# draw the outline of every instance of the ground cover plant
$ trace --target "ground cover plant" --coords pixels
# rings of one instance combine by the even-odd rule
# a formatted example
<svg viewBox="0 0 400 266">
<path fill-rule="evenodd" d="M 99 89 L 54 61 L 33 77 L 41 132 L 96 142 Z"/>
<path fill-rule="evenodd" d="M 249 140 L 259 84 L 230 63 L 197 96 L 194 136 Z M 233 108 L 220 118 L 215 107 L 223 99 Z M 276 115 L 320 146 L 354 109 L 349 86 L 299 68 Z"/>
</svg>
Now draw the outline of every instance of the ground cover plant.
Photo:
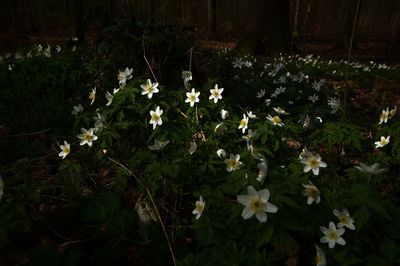
<svg viewBox="0 0 400 266">
<path fill-rule="evenodd" d="M 64 130 L 63 134 L 54 134 L 52 158 L 58 167 L 51 179 L 32 178 L 17 164 L 15 172 L 2 166 L 0 234 L 5 262 L 15 261 L 41 265 L 113 264 L 180 265 L 399 265 L 400 228 L 398 171 L 400 160 L 400 124 L 397 113 L 398 97 L 398 67 L 371 62 L 365 63 L 326 60 L 313 56 L 281 56 L 266 59 L 238 55 L 228 49 L 217 53 L 199 52 L 196 56 L 209 58 L 202 68 L 192 68 L 192 64 L 177 67 L 180 76 L 167 78 L 181 82 L 161 83 L 151 65 L 144 71 L 131 64 L 109 61 L 112 56 L 100 56 L 83 62 L 85 67 L 76 73 L 85 81 L 80 90 L 70 92 L 60 107 L 66 118 L 58 129 Z M 6 80 L 25 64 L 38 65 L 34 60 L 55 62 L 42 72 L 53 73 L 51 68 L 76 56 L 65 54 L 62 60 L 38 52 L 38 56 L 19 62 L 2 57 L 2 80 Z M 95 55 L 84 52 L 78 57 L 82 59 Z"/>
</svg>

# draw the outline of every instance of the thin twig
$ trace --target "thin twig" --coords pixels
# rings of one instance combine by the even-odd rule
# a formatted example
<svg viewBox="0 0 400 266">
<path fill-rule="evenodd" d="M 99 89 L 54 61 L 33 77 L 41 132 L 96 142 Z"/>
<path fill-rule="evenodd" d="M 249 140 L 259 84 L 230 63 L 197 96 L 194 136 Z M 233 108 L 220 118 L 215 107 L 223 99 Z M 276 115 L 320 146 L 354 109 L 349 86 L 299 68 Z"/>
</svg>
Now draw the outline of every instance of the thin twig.
<svg viewBox="0 0 400 266">
<path fill-rule="evenodd" d="M 191 73 L 192 62 L 193 48 L 192 46 L 190 49 L 190 54 L 189 61 L 190 59 L 189 64 L 189 70 Z"/>
<path fill-rule="evenodd" d="M 183 115 L 187 120 L 188 118 L 188 116 L 182 112 L 179 108 L 177 108 L 178 112 Z"/>
<path fill-rule="evenodd" d="M 50 131 L 50 129 L 48 128 L 40 131 L 28 133 L 23 133 L 10 135 L 0 136 L 1 137 L 16 137 L 27 136 L 31 136 L 40 134 L 44 133 L 48 131 Z"/>
<path fill-rule="evenodd" d="M 162 228 L 164 234 L 167 241 L 168 246 L 172 257 L 173 263 L 176 266 L 176 261 L 174 253 L 164 224 L 162 220 L 157 207 L 149 190 L 145 187 L 146 192 L 152 204 Z M 130 170 L 125 166 L 110 157 L 108 157 L 108 159 L 122 168 L 127 172 L 133 177 L 135 178 L 137 182 L 143 184 L 143 182 Z"/>
<path fill-rule="evenodd" d="M 148 61 L 145 55 L 144 54 L 144 58 L 148 66 L 155 81 L 158 83 L 157 79 L 151 67 L 151 66 Z"/>
</svg>

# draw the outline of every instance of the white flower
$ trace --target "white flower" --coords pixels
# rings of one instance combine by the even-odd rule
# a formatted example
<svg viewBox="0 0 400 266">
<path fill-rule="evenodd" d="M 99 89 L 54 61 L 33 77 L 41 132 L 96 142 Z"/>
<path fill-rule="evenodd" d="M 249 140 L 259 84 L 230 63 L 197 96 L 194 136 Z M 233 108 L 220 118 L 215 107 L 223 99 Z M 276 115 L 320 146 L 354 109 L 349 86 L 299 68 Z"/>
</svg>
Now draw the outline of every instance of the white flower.
<svg viewBox="0 0 400 266">
<path fill-rule="evenodd" d="M 64 145 L 60 145 L 59 148 L 60 146 L 61 152 L 59 154 L 59 158 L 60 156 L 63 160 L 70 152 L 70 144 L 66 141 L 64 141 Z"/>
<path fill-rule="evenodd" d="M 275 125 L 282 127 L 284 124 L 279 116 L 276 115 L 272 117 L 271 115 L 268 115 L 266 118 L 272 122 L 274 126 Z"/>
<path fill-rule="evenodd" d="M 265 102 L 266 106 L 270 106 L 271 102 L 271 99 L 265 99 Z"/>
<path fill-rule="evenodd" d="M 345 227 L 351 230 L 355 230 L 356 228 L 354 224 L 354 219 L 350 217 L 348 210 L 345 208 L 340 212 L 336 209 L 333 210 L 333 214 L 338 218 L 339 222 L 337 225 L 339 229 Z"/>
<path fill-rule="evenodd" d="M 135 207 L 134 207 L 138 214 L 139 218 L 141 222 L 147 224 L 151 221 L 157 221 L 157 217 L 154 211 L 149 205 L 145 199 L 141 198 L 136 202 Z"/>
<path fill-rule="evenodd" d="M 244 113 L 243 116 L 243 120 L 242 118 L 238 127 L 238 129 L 242 129 L 242 133 L 244 134 L 248 126 L 248 118 Z"/>
<path fill-rule="evenodd" d="M 194 218 L 198 219 L 200 218 L 204 210 L 205 206 L 205 202 L 203 200 L 202 196 L 200 196 L 198 202 L 197 200 L 195 204 L 195 208 L 192 213 L 193 214 L 197 216 Z"/>
<path fill-rule="evenodd" d="M 152 145 L 151 145 L 147 147 L 151 150 L 160 150 L 164 148 L 169 142 L 169 140 L 165 141 L 165 142 L 157 140 L 154 141 L 156 142 Z"/>
<path fill-rule="evenodd" d="M 155 111 L 150 111 L 150 117 L 151 115 L 150 124 L 154 125 L 153 126 L 153 130 L 155 129 L 157 125 L 162 125 L 162 121 L 161 116 L 163 114 L 163 110 L 159 108 L 161 107 L 159 106 L 158 105 Z"/>
<path fill-rule="evenodd" d="M 390 136 L 386 137 L 386 138 L 383 136 L 382 135 L 380 141 L 378 141 L 374 142 L 375 146 L 375 148 L 379 148 L 383 147 L 389 143 L 390 141 Z"/>
<path fill-rule="evenodd" d="M 247 140 L 245 141 L 250 142 L 253 137 L 254 137 L 256 132 L 254 130 L 254 132 L 250 129 L 249 128 L 248 133 L 249 134 L 242 136 L 242 139 Z"/>
<path fill-rule="evenodd" d="M 226 151 L 223 149 L 218 149 L 217 152 L 217 156 L 220 158 L 225 158 L 226 156 Z"/>
<path fill-rule="evenodd" d="M 192 80 L 192 72 L 190 71 L 182 71 L 182 75 L 181 78 L 183 79 L 184 83 L 186 83 L 191 80 Z"/>
<path fill-rule="evenodd" d="M 157 88 L 159 84 L 157 82 L 153 83 L 152 83 L 150 79 L 147 79 L 146 84 L 142 84 L 140 85 L 143 90 L 141 94 L 144 95 L 148 94 L 147 95 L 149 99 L 151 99 L 154 93 L 158 93 L 160 91 Z"/>
<path fill-rule="evenodd" d="M 278 115 L 282 114 L 280 115 L 287 115 L 290 113 L 288 113 L 283 109 L 280 107 L 275 107 L 277 108 L 273 107 L 273 109 Z"/>
<path fill-rule="evenodd" d="M 259 191 L 256 191 L 253 186 L 248 186 L 247 189 L 248 195 L 238 195 L 237 198 L 238 201 L 246 207 L 243 210 L 241 215 L 244 219 L 248 219 L 255 215 L 257 219 L 261 222 L 267 222 L 267 212 L 271 213 L 275 213 L 278 211 L 278 207 L 268 202 L 270 195 L 269 189 L 263 189 Z"/>
<path fill-rule="evenodd" d="M 328 99 L 328 104 L 332 110 L 331 109 L 331 113 L 336 113 L 340 108 L 340 98 L 339 98 L 332 97 Z"/>
<path fill-rule="evenodd" d="M 264 160 L 262 160 L 262 162 L 257 164 L 257 166 L 259 170 L 259 172 L 258 176 L 256 180 L 260 182 L 261 184 L 264 181 L 267 176 L 268 167 L 266 161 Z"/>
<path fill-rule="evenodd" d="M 98 137 L 95 135 L 94 134 L 94 130 L 95 129 L 91 128 L 88 130 L 84 129 L 86 128 L 81 128 L 81 130 L 82 134 L 80 134 L 77 136 L 80 140 L 81 138 L 80 145 L 82 146 L 86 144 L 90 147 L 92 146 L 92 142 L 96 140 L 97 140 Z"/>
<path fill-rule="evenodd" d="M 374 165 L 369 166 L 363 163 L 360 163 L 359 166 L 355 166 L 355 168 L 364 173 L 372 175 L 379 175 L 386 171 L 388 169 L 384 168 L 380 168 L 380 165 L 377 163 L 372 164 Z"/>
<path fill-rule="evenodd" d="M 233 66 L 233 68 L 239 68 L 241 69 L 244 63 L 241 57 L 237 57 L 236 56 L 235 61 L 232 62 Z"/>
<path fill-rule="evenodd" d="M 51 47 L 48 43 L 47 45 L 47 48 L 43 51 L 43 55 L 46 57 L 51 57 Z"/>
<path fill-rule="evenodd" d="M 305 189 L 304 188 L 303 195 L 306 196 L 307 196 L 307 204 L 310 205 L 314 202 L 318 204 L 320 203 L 320 192 L 316 186 L 310 181 L 309 180 L 309 184 L 302 184 Z"/>
<path fill-rule="evenodd" d="M 316 266 L 326 266 L 326 257 L 323 251 L 316 245 Z"/>
<path fill-rule="evenodd" d="M 88 97 L 91 101 L 90 105 L 92 105 L 94 103 L 96 95 L 96 88 L 95 86 L 89 94 L 89 97 Z"/>
<path fill-rule="evenodd" d="M 76 115 L 81 112 L 83 111 L 83 107 L 80 103 L 78 106 L 73 106 L 73 111 L 71 111 L 71 114 Z"/>
<path fill-rule="evenodd" d="M 395 116 L 397 112 L 397 106 L 395 106 L 395 108 L 391 110 L 390 109 L 389 115 L 389 119 Z"/>
<path fill-rule="evenodd" d="M 196 92 L 194 88 L 190 91 L 192 92 L 188 92 L 186 93 L 187 99 L 185 101 L 186 103 L 190 103 L 190 106 L 193 107 L 195 103 L 199 102 L 199 98 L 198 98 L 200 94 L 200 92 Z"/>
<path fill-rule="evenodd" d="M 228 115 L 229 114 L 228 111 L 227 111 L 223 109 L 222 109 L 220 113 L 221 113 L 221 115 L 222 119 L 226 119 L 226 118 Z"/>
<path fill-rule="evenodd" d="M 97 132 L 102 130 L 104 126 L 103 124 L 105 121 L 104 117 L 99 113 L 97 113 L 97 117 L 93 117 L 95 121 L 94 128 L 96 133 Z"/>
<path fill-rule="evenodd" d="M 106 95 L 105 96 L 107 101 L 106 106 L 112 105 L 111 104 L 113 99 L 113 95 L 109 92 L 107 91 Z"/>
<path fill-rule="evenodd" d="M 188 149 L 189 154 L 193 154 L 197 149 L 197 145 L 196 141 L 191 141 L 190 144 L 189 151 Z"/>
<path fill-rule="evenodd" d="M 313 103 L 314 103 L 319 100 L 319 96 L 314 93 L 313 95 L 308 97 L 308 101 L 309 100 Z"/>
<path fill-rule="evenodd" d="M 322 84 L 323 86 L 324 80 L 316 81 L 316 80 L 311 84 L 313 85 L 311 85 L 314 90 L 319 91 L 320 91 Z"/>
<path fill-rule="evenodd" d="M 265 96 L 266 90 L 265 89 L 261 89 L 259 93 L 258 91 L 256 97 L 259 98 L 263 98 L 261 97 Z"/>
<path fill-rule="evenodd" d="M 62 50 L 60 45 L 56 45 L 55 48 L 56 52 L 59 53 L 60 53 L 61 49 Z"/>
<path fill-rule="evenodd" d="M 120 88 L 114 88 L 113 90 L 113 94 L 115 94 L 119 92 Z"/>
<path fill-rule="evenodd" d="M 209 100 L 214 100 L 214 103 L 217 103 L 218 101 L 218 99 L 222 99 L 222 97 L 221 93 L 223 92 L 224 88 L 220 88 L 219 90 L 218 85 L 217 83 L 214 87 L 214 89 L 211 89 L 210 92 L 211 95 L 209 96 Z"/>
<path fill-rule="evenodd" d="M 305 156 L 301 158 L 301 163 L 305 164 L 305 166 L 303 170 L 306 173 L 312 170 L 312 171 L 314 175 L 318 175 L 319 173 L 319 168 L 327 167 L 327 165 L 325 162 L 321 161 L 321 158 L 319 154 L 314 155 L 310 152 L 307 152 Z"/>
<path fill-rule="evenodd" d="M 237 154 L 235 156 L 232 154 L 230 154 L 230 158 L 229 159 L 225 159 L 225 162 L 227 166 L 226 169 L 229 172 L 231 172 L 239 168 L 242 163 L 241 161 L 240 163 L 240 156 L 241 155 Z"/>
<path fill-rule="evenodd" d="M 119 71 L 118 78 L 120 86 L 121 85 L 125 85 L 127 80 L 130 80 L 132 77 L 133 68 L 129 69 L 127 66 L 126 69 L 123 71 Z"/>
<path fill-rule="evenodd" d="M 382 112 L 380 116 L 380 120 L 379 124 L 386 123 L 387 123 L 387 122 L 389 118 L 389 108 L 385 109 L 387 110 L 382 110 Z"/>
<path fill-rule="evenodd" d="M 321 243 L 328 243 L 329 248 L 333 248 L 334 247 L 336 243 L 340 245 L 344 245 L 346 244 L 345 240 L 340 236 L 343 235 L 345 231 L 346 230 L 342 228 L 336 229 L 335 223 L 331 222 L 329 224 L 329 229 L 325 227 L 321 226 L 320 227 L 321 232 L 325 235 L 320 239 Z"/>
<path fill-rule="evenodd" d="M 248 111 L 247 114 L 248 117 L 252 119 L 256 119 L 258 117 L 256 115 L 251 112 L 253 111 Z"/>
</svg>

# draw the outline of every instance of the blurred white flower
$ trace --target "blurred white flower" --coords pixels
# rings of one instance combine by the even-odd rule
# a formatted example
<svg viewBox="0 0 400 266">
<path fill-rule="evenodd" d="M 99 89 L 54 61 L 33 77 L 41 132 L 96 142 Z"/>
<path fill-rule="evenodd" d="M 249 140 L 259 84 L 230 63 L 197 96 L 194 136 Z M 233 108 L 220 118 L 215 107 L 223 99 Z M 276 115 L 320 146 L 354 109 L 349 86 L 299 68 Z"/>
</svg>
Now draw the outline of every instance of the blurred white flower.
<svg viewBox="0 0 400 266">
<path fill-rule="evenodd" d="M 347 209 L 345 208 L 341 211 L 339 211 L 336 209 L 333 210 L 333 214 L 336 216 L 339 221 L 338 225 L 337 223 L 338 228 L 342 228 L 345 227 L 351 230 L 355 230 L 356 228 L 354 224 L 354 219 L 350 217 L 350 215 Z"/>
<path fill-rule="evenodd" d="M 91 101 L 90 105 L 92 105 L 94 103 L 96 96 L 96 87 L 94 87 L 91 92 L 90 92 L 88 97 Z"/>
<path fill-rule="evenodd" d="M 209 100 L 213 100 L 215 104 L 216 103 L 217 103 L 219 99 L 222 99 L 222 95 L 221 95 L 224 90 L 224 88 L 220 88 L 219 90 L 218 85 L 219 84 L 215 84 L 214 89 L 211 89 L 210 92 L 211 95 L 209 96 Z"/>
<path fill-rule="evenodd" d="M 360 163 L 359 166 L 355 166 L 355 168 L 364 173 L 372 175 L 379 175 L 386 171 L 388 169 L 384 168 L 380 168 L 380 164 L 376 163 L 372 164 L 374 165 L 369 166 L 363 163 Z"/>
<path fill-rule="evenodd" d="M 344 245 L 346 244 L 345 240 L 340 236 L 343 235 L 346 229 L 340 228 L 337 229 L 334 223 L 330 221 L 329 225 L 329 229 L 325 227 L 321 226 L 320 227 L 321 232 L 325 235 L 320 239 L 321 244 L 322 243 L 328 243 L 329 248 L 333 248 L 334 247 L 336 243 L 340 245 Z"/>
<path fill-rule="evenodd" d="M 315 155 L 310 152 L 307 152 L 304 158 L 302 156 L 301 163 L 305 164 L 305 166 L 303 170 L 306 173 L 312 170 L 312 171 L 314 175 L 318 175 L 319 173 L 319 168 L 323 168 L 328 166 L 327 165 L 325 162 L 321 161 L 321 158 L 319 154 L 317 154 Z"/>
<path fill-rule="evenodd" d="M 162 142 L 164 141 L 155 140 L 154 144 L 147 147 L 151 150 L 160 150 L 164 148 L 169 142 L 169 140 Z"/>
<path fill-rule="evenodd" d="M 94 134 L 94 130 L 95 129 L 91 128 L 88 130 L 84 129 L 86 128 L 81 128 L 81 130 L 82 134 L 80 134 L 77 136 L 81 141 L 80 140 L 80 145 L 82 146 L 86 144 L 90 147 L 92 146 L 92 142 L 96 140 L 97 140 L 98 137 L 95 135 Z"/>
<path fill-rule="evenodd" d="M 196 141 L 192 141 L 191 140 L 190 145 L 188 152 L 189 150 L 189 154 L 193 154 L 197 149 L 197 145 Z"/>
<path fill-rule="evenodd" d="M 316 245 L 316 266 L 326 266 L 326 257 L 323 251 Z"/>
<path fill-rule="evenodd" d="M 241 155 L 237 154 L 235 156 L 232 154 L 230 154 L 230 158 L 229 159 L 225 159 L 225 164 L 227 165 L 226 170 L 229 172 L 231 172 L 239 168 L 242 164 L 242 162 L 240 162 L 240 156 Z"/>
<path fill-rule="evenodd" d="M 159 92 L 158 88 L 157 88 L 159 84 L 157 82 L 153 83 L 152 83 L 150 79 L 147 79 L 146 84 L 142 84 L 140 85 L 142 89 L 143 90 L 141 94 L 144 95 L 148 94 L 147 95 L 149 99 L 151 99 L 154 93 L 158 93 Z"/>
<path fill-rule="evenodd" d="M 386 108 L 386 110 L 382 110 L 382 112 L 380 116 L 380 120 L 379 124 L 386 123 L 387 123 L 387 122 L 389 118 L 389 108 Z"/>
<path fill-rule="evenodd" d="M 250 218 L 255 215 L 258 220 L 263 223 L 267 221 L 267 212 L 271 213 L 275 213 L 278 211 L 278 207 L 268 201 L 270 196 L 270 193 L 268 189 L 263 189 L 259 191 L 256 191 L 253 186 L 248 186 L 247 189 L 248 195 L 238 195 L 237 198 L 238 202 L 245 206 L 242 212 L 242 217 L 246 220 Z"/>
<path fill-rule="evenodd" d="M 186 103 L 190 103 L 190 106 L 193 107 L 195 103 L 199 102 L 199 98 L 198 98 L 200 94 L 200 92 L 196 92 L 194 88 L 190 91 L 192 92 L 188 92 L 186 93 L 187 99 L 185 101 Z"/>
<path fill-rule="evenodd" d="M 220 113 L 221 113 L 221 117 L 222 119 L 226 119 L 226 118 L 228 115 L 229 114 L 228 111 L 227 111 L 223 109 L 222 109 Z"/>
<path fill-rule="evenodd" d="M 106 106 L 112 105 L 111 104 L 113 99 L 113 95 L 109 92 L 107 91 L 106 95 L 105 96 L 107 101 Z"/>
<path fill-rule="evenodd" d="M 268 115 L 266 118 L 274 124 L 272 125 L 276 125 L 282 127 L 284 124 L 279 116 L 276 115 L 272 117 L 271 115 Z"/>
<path fill-rule="evenodd" d="M 200 196 L 198 201 L 195 202 L 195 208 L 192 213 L 193 214 L 197 216 L 194 218 L 198 219 L 200 218 L 204 210 L 205 206 L 205 202 L 203 200 L 202 196 Z"/>
<path fill-rule="evenodd" d="M 265 160 L 262 160 L 262 162 L 258 163 L 257 166 L 259 170 L 258 176 L 256 180 L 260 182 L 261 184 L 264 181 L 267 176 L 268 168 L 267 164 Z"/>
<path fill-rule="evenodd" d="M 84 108 L 83 107 L 80 103 L 78 106 L 73 106 L 73 111 L 72 109 L 71 114 L 76 115 L 81 112 L 82 112 Z"/>
<path fill-rule="evenodd" d="M 386 137 L 382 136 L 381 137 L 380 141 L 378 141 L 374 142 L 375 146 L 375 148 L 380 148 L 386 146 L 390 141 L 390 136 Z"/>
<path fill-rule="evenodd" d="M 310 181 L 309 180 L 309 184 L 302 184 L 305 189 L 304 188 L 303 195 L 306 196 L 307 196 L 307 204 L 310 205 L 314 202 L 318 204 L 320 203 L 320 192 L 316 186 Z"/>
<path fill-rule="evenodd" d="M 70 144 L 66 141 L 64 141 L 64 145 L 60 145 L 59 148 L 60 146 L 61 151 L 58 156 L 62 158 L 63 160 L 70 152 Z"/>
<path fill-rule="evenodd" d="M 217 152 L 217 156 L 220 158 L 225 158 L 226 156 L 227 155 L 225 150 L 223 149 L 218 149 Z"/>
<path fill-rule="evenodd" d="M 155 129 L 157 125 L 162 125 L 162 121 L 161 116 L 163 114 L 163 110 L 159 108 L 161 107 L 159 106 L 158 105 L 155 111 L 150 111 L 151 121 L 150 119 L 150 124 L 154 125 L 153 126 L 153 130 Z"/>
<path fill-rule="evenodd" d="M 340 98 L 332 97 L 328 99 L 328 107 L 329 105 L 332 110 L 331 111 L 332 114 L 337 112 L 340 108 Z"/>
<path fill-rule="evenodd" d="M 314 93 L 313 95 L 308 97 L 308 101 L 309 100 L 313 103 L 314 103 L 319 100 L 319 96 Z"/>
</svg>

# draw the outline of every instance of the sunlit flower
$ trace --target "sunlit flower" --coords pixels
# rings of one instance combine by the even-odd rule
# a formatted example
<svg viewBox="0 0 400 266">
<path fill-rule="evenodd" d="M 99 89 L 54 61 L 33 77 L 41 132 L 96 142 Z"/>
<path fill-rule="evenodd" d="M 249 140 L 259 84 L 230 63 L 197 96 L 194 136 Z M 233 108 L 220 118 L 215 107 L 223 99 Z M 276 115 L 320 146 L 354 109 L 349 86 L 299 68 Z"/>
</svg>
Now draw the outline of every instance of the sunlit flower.
<svg viewBox="0 0 400 266">
<path fill-rule="evenodd" d="M 63 160 L 70 152 L 70 144 L 66 141 L 64 141 L 64 145 L 60 145 L 59 148 L 60 146 L 61 152 L 59 154 L 59 158 L 60 156 Z"/>
<path fill-rule="evenodd" d="M 320 200 L 320 192 L 316 186 L 310 181 L 309 180 L 309 184 L 302 184 L 305 189 L 304 188 L 303 195 L 306 196 L 307 196 L 307 204 L 310 205 L 314 202 L 318 204 L 319 204 Z"/>
<path fill-rule="evenodd" d="M 388 169 L 384 168 L 380 168 L 380 164 L 376 163 L 372 164 L 374 165 L 369 166 L 363 163 L 360 163 L 359 166 L 354 166 L 355 168 L 364 173 L 372 175 L 379 175 L 386 171 Z"/>
<path fill-rule="evenodd" d="M 355 230 L 356 228 L 354 224 L 354 219 L 350 217 L 350 215 L 347 209 L 345 208 L 340 212 L 336 209 L 333 210 L 333 214 L 338 218 L 339 222 L 337 225 L 339 229 L 345 227 L 351 230 Z"/>
<path fill-rule="evenodd" d="M 382 110 L 382 112 L 380 116 L 380 120 L 379 124 L 386 123 L 387 123 L 387 122 L 389 118 L 389 108 L 385 109 L 387 110 Z"/>
<path fill-rule="evenodd" d="M 214 103 L 217 103 L 219 99 L 222 99 L 222 97 L 221 93 L 223 92 L 224 88 L 220 88 L 219 90 L 218 85 L 217 83 L 214 87 L 214 89 L 211 89 L 210 92 L 211 95 L 209 96 L 209 100 L 214 100 Z"/>
<path fill-rule="evenodd" d="M 382 135 L 380 141 L 378 141 L 374 142 L 375 146 L 375 148 L 379 148 L 383 147 L 389 143 L 390 141 L 390 136 L 386 137 L 386 138 L 383 136 Z"/>
<path fill-rule="evenodd" d="M 243 210 L 241 215 L 244 219 L 248 219 L 255 215 L 257 219 L 261 222 L 267 222 L 267 212 L 271 213 L 275 213 L 278 211 L 278 207 L 268 201 L 270 196 L 270 193 L 268 189 L 263 189 L 259 191 L 256 191 L 253 186 L 248 186 L 247 189 L 248 195 L 238 195 L 237 198 L 238 202 L 245 206 Z"/>
<path fill-rule="evenodd" d="M 229 172 L 231 172 L 239 168 L 242 164 L 242 162 L 240 162 L 240 156 L 241 155 L 237 154 L 235 156 L 232 154 L 230 154 L 230 158 L 229 159 L 225 159 L 225 162 L 227 166 L 226 169 Z"/>
<path fill-rule="evenodd" d="M 164 148 L 169 142 L 169 140 L 162 142 L 164 141 L 155 140 L 154 144 L 147 147 L 151 150 L 160 150 Z"/>
<path fill-rule="evenodd" d="M 107 91 L 106 95 L 105 96 L 107 101 L 106 106 L 112 105 L 111 104 L 113 99 L 113 95 L 109 92 Z"/>
<path fill-rule="evenodd" d="M 326 257 L 323 251 L 316 245 L 316 266 L 326 266 Z"/>
<path fill-rule="evenodd" d="M 86 128 L 81 128 L 82 135 L 81 133 L 80 135 L 79 133 L 78 138 L 81 139 L 80 144 L 82 146 L 86 144 L 90 147 L 92 146 L 92 142 L 96 140 L 97 140 L 98 137 L 95 135 L 94 134 L 94 130 L 95 129 L 91 128 L 88 130 L 84 129 Z"/>
<path fill-rule="evenodd" d="M 258 177 L 255 179 L 261 183 L 264 181 L 267 176 L 268 168 L 267 164 L 265 160 L 262 160 L 262 162 L 257 164 L 257 166 L 259 170 Z"/>
<path fill-rule="evenodd" d="M 223 149 L 218 149 L 217 152 L 217 156 L 220 158 L 225 158 L 226 156 L 227 155 L 225 150 Z"/>
<path fill-rule="evenodd" d="M 91 101 L 90 105 L 92 105 L 94 103 L 96 95 L 96 88 L 95 86 L 89 94 L 89 97 L 88 97 Z"/>
<path fill-rule="evenodd" d="M 222 109 L 220 113 L 221 113 L 221 117 L 222 119 L 226 119 L 226 118 L 228 115 L 229 114 L 228 111 L 227 111 L 223 109 Z"/>
<path fill-rule="evenodd" d="M 159 84 L 157 82 L 153 83 L 152 83 L 150 79 L 147 79 L 146 84 L 142 84 L 140 85 L 143 90 L 141 94 L 144 95 L 148 94 L 147 95 L 149 99 L 152 98 L 153 94 L 159 92 L 158 88 L 157 88 Z"/>
<path fill-rule="evenodd" d="M 346 229 L 340 228 L 337 229 L 334 223 L 330 221 L 329 225 L 329 229 L 325 227 L 321 226 L 320 227 L 321 232 L 325 235 L 320 239 L 321 244 L 322 243 L 328 243 L 329 248 L 333 248 L 334 247 L 336 243 L 340 245 L 344 245 L 346 244 L 345 240 L 340 236 L 343 235 Z"/>
<path fill-rule="evenodd" d="M 78 106 L 73 106 L 73 111 L 71 111 L 71 114 L 76 115 L 81 112 L 82 112 L 84 108 L 83 107 L 80 103 Z"/>
<path fill-rule="evenodd" d="M 192 213 L 192 214 L 196 215 L 195 219 L 199 219 L 201 216 L 204 210 L 205 206 L 205 202 L 203 200 L 202 196 L 200 196 L 198 202 L 197 200 L 195 204 L 195 208 Z"/>
<path fill-rule="evenodd" d="M 161 107 L 159 106 L 158 105 L 155 111 L 150 111 L 150 117 L 151 115 L 150 124 L 154 125 L 153 126 L 153 130 L 155 129 L 157 125 L 162 125 L 162 121 L 161 116 L 163 114 L 163 110 L 159 108 Z"/>
<path fill-rule="evenodd" d="M 325 162 L 321 161 L 321 158 L 319 154 L 317 154 L 315 155 L 310 152 L 307 152 L 305 158 L 304 156 L 301 160 L 301 163 L 305 164 L 305 166 L 303 170 L 306 173 L 312 170 L 312 171 L 314 175 L 318 175 L 319 173 L 319 168 L 327 167 L 327 165 Z"/>
<path fill-rule="evenodd" d="M 244 113 L 243 116 L 243 120 L 242 118 L 238 127 L 238 129 L 242 129 L 242 133 L 244 134 L 248 126 L 248 118 Z"/>
<path fill-rule="evenodd" d="M 121 85 L 125 85 L 127 80 L 130 80 L 132 77 L 133 68 L 129 69 L 127 66 L 126 69 L 123 71 L 119 71 L 118 78 L 120 86 Z"/>
<path fill-rule="evenodd" d="M 274 124 L 272 125 L 276 125 L 282 127 L 284 124 L 279 116 L 276 115 L 272 117 L 271 115 L 268 115 L 266 118 Z"/>
<path fill-rule="evenodd" d="M 185 101 L 186 103 L 190 103 L 190 106 L 193 107 L 195 103 L 199 102 L 199 98 L 198 98 L 200 94 L 200 92 L 196 92 L 194 88 L 190 91 L 192 92 L 188 92 L 186 93 L 187 99 Z"/>
<path fill-rule="evenodd" d="M 290 113 L 288 113 L 283 109 L 280 107 L 273 107 L 273 110 L 279 115 L 287 115 Z"/>
</svg>

